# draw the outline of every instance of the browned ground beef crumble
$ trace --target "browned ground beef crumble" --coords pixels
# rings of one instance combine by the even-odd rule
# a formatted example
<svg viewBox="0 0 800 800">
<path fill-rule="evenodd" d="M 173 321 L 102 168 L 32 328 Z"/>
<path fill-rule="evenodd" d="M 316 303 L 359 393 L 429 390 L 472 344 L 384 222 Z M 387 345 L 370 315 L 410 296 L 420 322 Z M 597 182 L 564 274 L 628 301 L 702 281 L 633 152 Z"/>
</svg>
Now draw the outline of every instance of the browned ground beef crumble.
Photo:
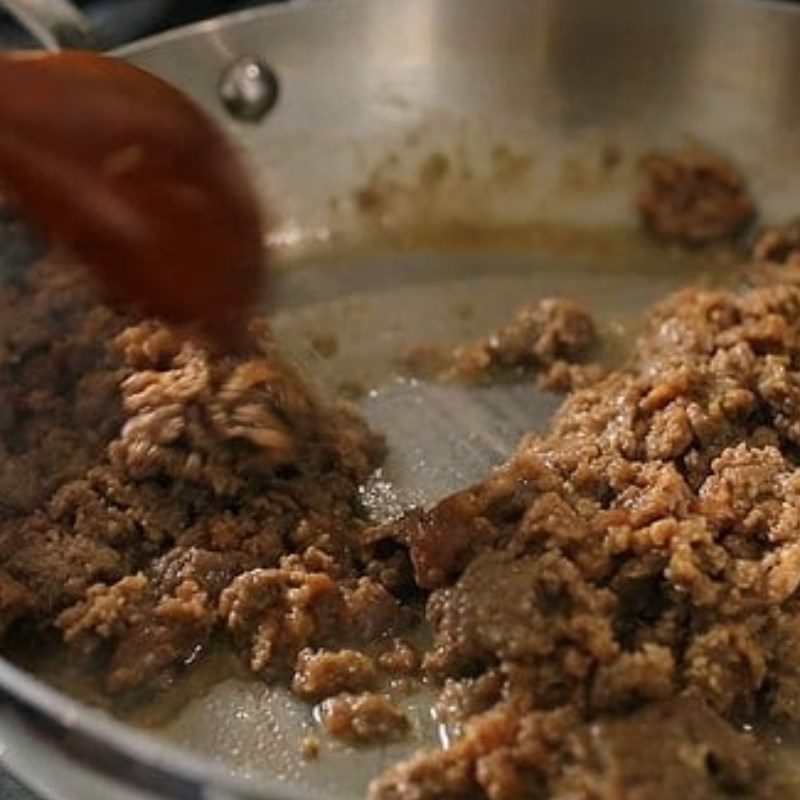
<svg viewBox="0 0 800 800">
<path fill-rule="evenodd" d="M 442 689 L 436 715 L 456 736 L 450 749 L 424 751 L 377 778 L 369 789 L 373 800 L 649 800 L 795 797 L 770 772 L 768 738 L 742 730 L 742 723 L 796 726 L 800 716 L 800 289 L 788 281 L 738 292 L 686 290 L 657 305 L 627 367 L 593 378 L 567 396 L 547 436 L 528 435 L 508 462 L 483 482 L 391 523 L 370 527 L 359 508 L 359 486 L 383 457 L 383 444 L 347 405 L 322 403 L 278 352 L 263 321 L 252 323 L 253 347 L 241 356 L 214 357 L 154 322 L 135 322 L 97 305 L 75 277 L 45 264 L 1 290 L 0 383 L 7 399 L 0 421 L 5 454 L 0 482 L 0 622 L 9 642 L 60 636 L 75 663 L 101 672 L 107 692 L 125 695 L 162 688 L 220 638 L 239 650 L 254 675 L 288 681 L 299 696 L 321 702 L 320 717 L 327 732 L 353 742 L 395 738 L 409 729 L 409 721 L 381 690 L 387 677 L 419 673 Z M 465 350 L 478 378 L 522 366 L 543 370 L 581 355 L 595 334 L 586 312 L 562 300 L 527 309 L 494 337 Z M 413 624 L 421 596 L 435 639 L 423 654 L 401 637 Z"/>
<path fill-rule="evenodd" d="M 716 245 L 730 240 L 740 233 L 755 216 L 755 207 L 740 173 L 731 164 L 719 157 L 698 148 L 690 148 L 680 153 L 654 153 L 644 161 L 646 180 L 638 198 L 639 211 L 646 229 L 658 238 L 690 246 Z"/>
<path fill-rule="evenodd" d="M 76 659 L 103 666 L 106 688 L 112 692 L 165 684 L 184 661 L 194 657 L 215 632 L 224 633 L 245 653 L 253 673 L 264 674 L 290 669 L 302 648 L 365 643 L 408 623 L 410 615 L 382 585 L 366 576 L 361 558 L 358 486 L 380 460 L 384 446 L 347 405 L 322 405 L 278 353 L 263 322 L 252 323 L 252 349 L 242 356 L 212 359 L 200 348 L 153 322 L 130 324 L 95 303 L 77 281 L 44 264 L 23 283 L 5 288 L 2 299 L 4 335 L 0 382 L 6 399 L 3 440 L 10 451 L 0 483 L 0 559 L 0 623 L 24 622 L 28 638 L 55 625 Z"/>
<path fill-rule="evenodd" d="M 322 702 L 321 713 L 324 727 L 331 736 L 351 742 L 357 742 L 393 739 L 404 735 L 410 726 L 408 720 L 403 712 L 398 710 L 387 695 L 372 693 L 358 694 L 342 693 Z"/>
<path fill-rule="evenodd" d="M 518 310 L 512 319 L 481 339 L 456 348 L 450 354 L 439 343 L 417 342 L 404 349 L 399 356 L 400 366 L 416 377 L 471 384 L 486 383 L 501 379 L 516 379 L 530 375 L 538 375 L 538 383 L 544 388 L 563 392 L 587 385 L 601 378 L 604 372 L 598 364 L 582 363 L 597 342 L 595 325 L 589 313 L 580 304 L 561 298 L 545 298 L 528 303 Z"/>
<path fill-rule="evenodd" d="M 752 249 L 753 263 L 746 276 L 753 285 L 773 285 L 777 283 L 788 283 L 800 286 L 800 220 L 795 220 L 784 225 L 767 228 L 759 233 L 754 240 Z"/>
<path fill-rule="evenodd" d="M 762 717 L 789 723 L 800 722 L 800 671 L 796 654 L 800 641 L 800 472 L 796 467 L 800 428 L 800 288 L 782 285 L 742 292 L 686 290 L 655 308 L 631 365 L 566 398 L 547 437 L 526 437 L 508 463 L 478 485 L 366 535 L 383 553 L 393 544 L 408 555 L 415 584 L 431 591 L 427 612 L 436 636 L 423 668 L 435 680 L 448 682 L 441 713 L 462 719 L 463 735 L 450 750 L 423 753 L 374 782 L 372 798 L 618 798 L 668 798 L 682 786 L 694 785 L 692 797 L 711 798 L 767 792 L 759 750 L 732 726 Z M 634 733 L 662 716 L 674 722 L 657 735 L 683 737 L 681 725 L 692 728 L 691 741 L 710 756 L 684 764 L 684 750 L 638 742 Z M 652 780 L 658 770 L 675 770 L 669 782 Z"/>
<path fill-rule="evenodd" d="M 763 264 L 783 264 L 800 266 L 800 220 L 795 220 L 786 225 L 768 228 L 760 232 L 753 245 L 753 256 L 756 262 Z"/>
<path fill-rule="evenodd" d="M 299 696 L 312 700 L 317 700 L 343 692 L 356 692 L 370 689 L 376 684 L 378 674 L 372 660 L 362 653 L 347 649 L 336 652 L 304 650 L 298 655 L 292 686 L 293 691 Z"/>
</svg>

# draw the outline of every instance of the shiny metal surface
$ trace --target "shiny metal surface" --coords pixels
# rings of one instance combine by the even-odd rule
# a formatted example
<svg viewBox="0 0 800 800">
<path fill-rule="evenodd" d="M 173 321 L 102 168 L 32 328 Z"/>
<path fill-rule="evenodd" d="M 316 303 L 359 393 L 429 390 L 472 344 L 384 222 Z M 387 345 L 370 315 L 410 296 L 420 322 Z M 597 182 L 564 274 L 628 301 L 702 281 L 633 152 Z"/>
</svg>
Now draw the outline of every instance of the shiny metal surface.
<svg viewBox="0 0 800 800">
<path fill-rule="evenodd" d="M 239 55 L 262 55 L 281 81 L 282 99 L 263 126 L 232 125 L 280 219 L 274 238 L 281 243 L 323 244 L 335 234 L 386 234 L 420 225 L 428 231 L 457 223 L 499 227 L 542 222 L 632 226 L 635 221 L 629 200 L 637 155 L 654 147 L 679 145 L 691 139 L 722 148 L 750 175 L 765 216 L 775 220 L 797 208 L 800 155 L 795 141 L 800 112 L 795 101 L 795 76 L 800 68 L 800 18 L 795 6 L 738 0 L 623 0 L 610 4 L 587 0 L 407 0 L 340 0 L 330 3 L 309 3 L 238 15 L 226 22 L 201 25 L 194 35 L 166 34 L 121 53 L 184 87 L 209 108 L 217 108 L 216 82 L 221 70 Z M 376 177 L 394 191 L 386 203 L 365 218 L 355 193 Z M 440 182 L 420 192 L 419 175 L 432 151 L 446 155 L 451 170 Z M 590 155 L 610 143 L 627 155 L 613 177 L 603 177 Z M 511 154 L 510 164 L 497 164 L 497 144 Z"/>
<path fill-rule="evenodd" d="M 255 123 L 260 121 L 274 106 L 278 99 L 279 89 L 277 79 L 268 64 L 261 58 L 245 56 L 237 59 L 222 71 L 219 82 L 219 95 L 222 103 L 232 117 L 238 121 Z"/>
<path fill-rule="evenodd" d="M 776 222 L 800 210 L 800 106 L 793 100 L 800 59 L 800 9 L 764 0 L 618 0 L 610 4 L 587 0 L 336 0 L 248 12 L 159 37 L 121 50 L 119 54 L 178 84 L 216 114 L 241 145 L 274 212 L 273 244 L 291 263 L 275 319 L 289 334 L 300 330 L 322 305 L 352 340 L 352 352 L 366 364 L 379 346 L 388 354 L 398 341 L 367 334 L 409 304 L 397 284 L 425 299 L 413 320 L 419 331 L 437 332 L 436 303 L 470 290 L 493 313 L 531 287 L 532 263 L 539 291 L 570 286 L 622 313 L 622 302 L 636 308 L 687 277 L 664 262 L 652 275 L 636 271 L 645 258 L 634 253 L 617 276 L 602 271 L 599 250 L 621 263 L 619 253 L 599 244 L 574 258 L 546 261 L 526 255 L 542 242 L 541 230 L 633 231 L 636 224 L 630 201 L 639 157 L 654 147 L 675 147 L 694 140 L 735 159 L 748 177 L 764 217 Z M 217 764 L 127 728 L 49 689 L 5 662 L 0 662 L 0 734 L 12 743 L 5 758 L 19 774 L 36 768 L 25 757 L 35 742 L 102 776 L 94 795 L 84 787 L 82 800 L 107 796 L 109 779 L 147 797 L 354 797 L 354 790 L 329 784 L 277 779 L 235 763 Z M 281 98 L 258 125 L 232 120 L 218 101 L 219 74 L 242 56 L 265 58 L 281 82 Z M 361 268 L 340 254 L 360 249 L 381 254 Z M 205 711 L 183 722 L 196 733 L 215 719 Z M 471 242 L 471 257 L 449 259 L 459 240 Z M 326 268 L 303 265 L 310 257 L 328 259 Z M 361 317 L 348 310 L 351 298 L 358 298 Z"/>
</svg>

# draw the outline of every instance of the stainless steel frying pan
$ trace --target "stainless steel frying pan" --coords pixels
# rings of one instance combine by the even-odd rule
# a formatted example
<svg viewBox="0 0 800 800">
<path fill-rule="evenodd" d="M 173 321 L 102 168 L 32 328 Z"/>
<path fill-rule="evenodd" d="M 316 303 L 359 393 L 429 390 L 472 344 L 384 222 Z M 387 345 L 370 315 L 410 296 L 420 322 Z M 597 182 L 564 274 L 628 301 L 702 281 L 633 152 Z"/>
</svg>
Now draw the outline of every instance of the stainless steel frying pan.
<svg viewBox="0 0 800 800">
<path fill-rule="evenodd" d="M 582 296 L 620 339 L 645 304 L 692 277 L 717 276 L 722 268 L 651 249 L 638 241 L 631 201 L 639 156 L 651 149 L 699 142 L 736 160 L 748 177 L 764 218 L 778 222 L 800 210 L 800 105 L 796 97 L 800 60 L 800 9 L 763 0 L 491 0 L 319 0 L 248 12 L 156 37 L 116 52 L 184 88 L 223 122 L 244 150 L 275 218 L 268 238 L 282 261 L 274 323 L 292 350 L 324 386 L 357 379 L 373 391 L 363 403 L 374 424 L 387 429 L 395 452 L 386 472 L 366 493 L 376 513 L 390 513 L 412 501 L 427 501 L 475 476 L 499 458 L 520 429 L 544 425 L 554 401 L 528 393 L 523 406 L 508 397 L 426 397 L 419 413 L 412 403 L 425 387 L 392 382 L 390 364 L 397 347 L 416 338 L 450 341 L 486 327 L 530 295 L 560 293 Z M 358 797 L 369 776 L 399 752 L 330 750 L 312 767 L 302 767 L 295 744 L 312 723 L 308 712 L 266 686 L 228 680 L 195 700 L 164 727 L 144 734 L 92 711 L 0 660 L 0 745 L 6 765 L 50 798 L 139 798 Z M 81 42 L 88 32 L 79 16 L 53 16 L 65 3 L 14 0 L 48 44 Z M 340 338 L 339 356 L 326 362 L 309 355 L 308 338 L 324 327 Z M 419 697 L 418 738 L 436 738 Z"/>
</svg>

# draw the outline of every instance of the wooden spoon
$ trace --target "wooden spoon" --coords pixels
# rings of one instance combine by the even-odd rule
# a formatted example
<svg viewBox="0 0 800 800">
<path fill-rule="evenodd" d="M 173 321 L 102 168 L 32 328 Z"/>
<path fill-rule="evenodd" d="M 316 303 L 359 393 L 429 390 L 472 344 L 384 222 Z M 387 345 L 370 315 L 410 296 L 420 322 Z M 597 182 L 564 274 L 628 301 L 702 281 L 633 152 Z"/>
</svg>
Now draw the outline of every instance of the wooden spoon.
<svg viewBox="0 0 800 800">
<path fill-rule="evenodd" d="M 135 303 L 141 311 L 178 324 L 194 323 L 219 342 L 229 346 L 242 330 L 243 319 L 263 289 L 263 226 L 258 200 L 240 158 L 213 120 L 178 90 L 147 72 L 122 61 L 88 52 L 71 52 L 0 55 L 0 180 L 12 203 L 47 236 L 60 243 L 80 259 L 110 295 Z"/>
</svg>

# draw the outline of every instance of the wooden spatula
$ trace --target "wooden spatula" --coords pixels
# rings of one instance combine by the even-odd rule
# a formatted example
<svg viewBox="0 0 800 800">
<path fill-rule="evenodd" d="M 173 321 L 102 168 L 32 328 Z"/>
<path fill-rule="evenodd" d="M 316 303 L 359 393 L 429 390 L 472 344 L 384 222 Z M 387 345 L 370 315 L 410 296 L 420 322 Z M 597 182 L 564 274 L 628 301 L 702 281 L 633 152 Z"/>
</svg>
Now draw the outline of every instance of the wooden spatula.
<svg viewBox="0 0 800 800">
<path fill-rule="evenodd" d="M 108 292 L 134 303 L 144 312 L 178 324 L 193 323 L 225 345 L 234 341 L 253 302 L 263 292 L 264 272 L 263 222 L 258 200 L 240 158 L 213 120 L 180 91 L 145 71 L 120 60 L 88 52 L 71 52 L 0 55 L 0 186 L 12 203 L 46 235 L 75 254 Z"/>
</svg>

